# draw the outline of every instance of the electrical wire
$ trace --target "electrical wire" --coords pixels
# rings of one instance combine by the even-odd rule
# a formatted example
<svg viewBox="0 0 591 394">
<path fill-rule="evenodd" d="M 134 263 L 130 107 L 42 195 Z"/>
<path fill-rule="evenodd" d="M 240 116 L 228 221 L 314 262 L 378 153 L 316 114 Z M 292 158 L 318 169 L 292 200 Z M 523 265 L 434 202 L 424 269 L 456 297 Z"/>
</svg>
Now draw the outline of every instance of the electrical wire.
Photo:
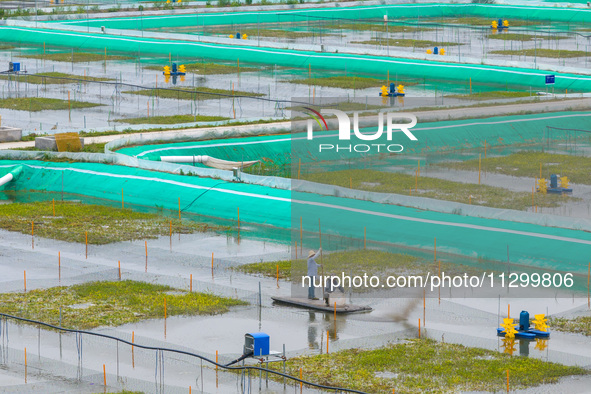
<svg viewBox="0 0 591 394">
<path fill-rule="evenodd" d="M 203 356 L 190 352 L 178 349 L 157 347 L 138 344 L 137 342 L 132 342 L 110 335 L 89 331 L 69 329 L 38 321 L 2 313 L 0 313 L 1 316 L 24 322 L 37 324 L 60 331 L 74 333 L 82 335 L 83 334 L 114 340 L 131 346 L 148 350 L 153 350 L 163 352 L 165 351 L 194 357 L 200 359 L 220 368 L 230 370 L 252 370 L 270 373 L 282 377 L 310 386 L 326 390 L 362 394 L 369 394 L 359 390 L 324 385 L 311 382 L 275 370 L 254 366 L 241 366 L 233 367 L 222 364 Z"/>
<path fill-rule="evenodd" d="M 220 182 L 210 187 L 197 196 L 192 202 L 188 204 L 185 208 L 181 209 L 181 211 L 184 211 L 189 208 L 201 197 L 206 193 L 212 189 L 219 185 L 226 184 L 227 182 L 223 181 L 225 182 Z"/>
</svg>

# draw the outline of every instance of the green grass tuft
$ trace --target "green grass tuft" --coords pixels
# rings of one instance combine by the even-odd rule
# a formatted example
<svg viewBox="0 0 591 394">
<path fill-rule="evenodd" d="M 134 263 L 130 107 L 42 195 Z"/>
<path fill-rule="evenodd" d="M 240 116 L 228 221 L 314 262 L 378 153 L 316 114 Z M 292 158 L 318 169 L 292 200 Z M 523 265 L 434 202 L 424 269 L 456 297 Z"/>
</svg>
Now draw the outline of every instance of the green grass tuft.
<svg viewBox="0 0 591 394">
<path fill-rule="evenodd" d="M 553 36 L 547 35 L 534 35 L 518 33 L 502 33 L 500 34 L 491 34 L 487 37 L 491 39 L 510 41 L 532 41 L 536 39 L 548 40 L 553 39 L 551 40 L 560 39 L 567 39 L 571 37 L 565 36 L 561 36 L 557 35 Z"/>
<path fill-rule="evenodd" d="M 147 319 L 164 317 L 164 299 L 166 299 L 167 316 L 184 315 L 208 315 L 226 313 L 231 306 L 246 305 L 243 301 L 208 294 L 175 289 L 168 286 L 126 280 L 109 282 L 93 282 L 67 287 L 54 287 L 47 289 L 34 290 L 23 293 L 0 293 L 0 312 L 36 320 L 40 320 L 53 325 L 59 325 L 59 308 L 62 307 L 62 327 L 74 329 L 90 329 L 102 326 L 117 326 Z"/>
<path fill-rule="evenodd" d="M 34 112 L 49 110 L 63 110 L 95 107 L 102 105 L 100 104 L 71 100 L 70 103 L 66 100 L 50 98 L 33 97 L 29 98 L 23 97 L 25 98 L 14 98 L 0 99 L 0 108 L 5 108 L 13 110 L 29 111 Z"/>
<path fill-rule="evenodd" d="M 342 272 L 353 275 L 362 275 L 368 272 L 378 275 L 402 274 L 409 273 L 417 274 L 437 271 L 439 266 L 431 260 L 428 261 L 412 255 L 388 252 L 370 249 L 328 253 L 323 254 L 322 262 L 325 275 L 338 275 Z M 301 282 L 301 275 L 305 275 L 307 259 L 278 261 L 250 263 L 234 267 L 233 270 L 252 275 L 257 275 L 274 278 L 277 276 L 277 266 L 279 266 L 279 279 L 292 279 L 297 283 Z M 481 272 L 471 267 L 455 263 L 441 262 L 441 268 L 446 274 L 470 272 Z M 305 249 L 301 252 L 307 256 L 308 249 Z"/>
<path fill-rule="evenodd" d="M 389 24 L 386 28 L 386 25 L 382 22 L 373 24 L 371 23 L 340 23 L 330 24 L 322 27 L 323 29 L 338 30 L 343 29 L 343 30 L 366 31 L 372 31 L 394 33 L 400 33 L 407 32 L 411 33 L 419 31 L 428 31 L 433 29 L 428 28 L 400 25 L 395 25 Z"/>
<path fill-rule="evenodd" d="M 419 176 L 417 182 L 418 188 L 415 192 L 415 176 L 407 174 L 369 170 L 351 170 L 306 174 L 303 178 L 310 181 L 340 186 L 349 188 L 351 184 L 354 189 L 385 193 L 391 193 L 425 197 L 464 203 L 470 203 L 469 195 L 472 195 L 471 204 L 506 209 L 524 210 L 532 207 L 532 197 L 530 192 L 511 192 L 504 188 L 491 186 L 457 182 L 423 176 Z M 564 198 L 568 198 L 572 201 L 572 197 L 553 195 L 544 195 L 537 193 L 534 197 L 534 204 L 543 207 L 556 207 Z M 473 170 L 473 161 L 469 161 Z M 483 163 L 494 159 L 488 158 Z M 492 167 L 489 163 L 487 168 Z"/>
<path fill-rule="evenodd" d="M 242 41 L 254 40 L 258 36 L 263 37 L 282 38 L 293 39 L 309 37 L 313 36 L 318 33 L 301 31 L 297 31 L 281 29 L 270 29 L 244 28 L 244 27 L 231 30 L 225 27 L 221 27 L 219 28 L 207 29 L 207 33 L 212 33 L 224 36 L 234 35 L 235 37 L 238 31 L 242 35 L 247 34 L 247 39 Z"/>
<path fill-rule="evenodd" d="M 394 38 L 384 39 L 374 38 L 374 39 L 362 41 L 352 41 L 352 43 L 355 43 L 367 45 L 385 45 L 399 47 L 410 47 L 427 48 L 436 46 L 440 48 L 442 47 L 446 47 L 462 45 L 461 43 L 453 42 L 438 42 L 426 40 L 419 40 L 404 38 Z"/>
<path fill-rule="evenodd" d="M 0 79 L 16 81 L 33 84 L 73 84 L 81 81 L 75 80 L 76 79 L 92 82 L 101 81 L 111 81 L 112 79 L 76 75 L 58 72 L 48 72 L 44 73 L 40 73 L 33 75 L 10 75 L 0 76 Z"/>
<path fill-rule="evenodd" d="M 549 180 L 552 173 L 567 176 L 569 180 L 575 183 L 587 184 L 591 184 L 591 179 L 588 177 L 591 172 L 591 158 L 579 156 L 573 156 L 565 154 L 559 154 L 523 151 L 500 157 L 488 157 L 486 160 L 482 159 L 482 171 L 497 173 L 519 177 L 528 177 L 532 179 L 532 185 L 535 178 L 540 178 L 540 164 L 542 164 L 542 177 Z M 442 163 L 438 166 L 460 170 L 478 171 L 478 159 L 474 159 L 460 162 Z"/>
<path fill-rule="evenodd" d="M 475 92 L 471 94 L 457 94 L 447 95 L 446 97 L 452 98 L 456 98 L 474 100 L 483 100 L 499 98 L 515 98 L 530 97 L 530 93 L 522 91 L 484 91 L 482 92 Z"/>
<path fill-rule="evenodd" d="M 204 122 L 208 122 L 228 120 L 228 118 L 218 116 L 196 115 L 187 114 L 183 115 L 159 116 L 150 117 L 128 118 L 124 118 L 115 120 L 116 122 L 132 124 L 176 124 L 183 123 Z"/>
<path fill-rule="evenodd" d="M 330 77 L 295 79 L 289 81 L 290 83 L 303 84 L 315 86 L 319 86 L 348 89 L 355 89 L 378 88 L 387 83 L 385 80 L 369 77 L 345 76 L 332 76 Z"/>
<path fill-rule="evenodd" d="M 83 52 L 65 52 L 61 53 L 30 54 L 23 53 L 19 56 L 29 58 L 47 60 L 51 61 L 66 62 L 94 62 L 108 60 L 125 60 L 132 59 L 131 57 L 118 55 L 109 55 L 105 56 L 104 54 Z"/>
<path fill-rule="evenodd" d="M 548 325 L 554 330 L 573 333 L 578 333 L 582 334 L 586 336 L 591 336 L 591 316 L 580 316 L 571 319 L 554 317 L 549 319 Z"/>
<path fill-rule="evenodd" d="M 344 387 L 374 393 L 386 393 L 394 390 L 398 393 L 436 392 L 441 393 L 473 391 L 491 391 L 500 392 L 506 389 L 506 373 L 508 369 L 512 390 L 558 382 L 561 377 L 575 375 L 585 375 L 590 372 L 582 368 L 562 365 L 525 357 L 513 357 L 506 354 L 479 348 L 472 348 L 461 345 L 439 342 L 429 339 L 415 339 L 407 342 L 372 350 L 351 349 L 329 354 L 296 357 L 287 360 L 287 373 L 298 376 L 302 367 L 304 379 L 320 384 Z M 283 366 L 273 365 L 276 370 Z"/>
<path fill-rule="evenodd" d="M 162 98 L 185 100 L 205 100 L 223 98 L 230 98 L 234 96 L 260 97 L 265 95 L 256 93 L 241 91 L 237 91 L 200 87 L 195 89 L 187 88 L 163 89 L 164 88 L 137 90 L 138 91 L 124 91 L 123 93 Z"/>
<path fill-rule="evenodd" d="M 232 74 L 240 72 L 251 72 L 260 71 L 260 68 L 248 67 L 242 66 L 238 67 L 238 64 L 234 65 L 230 65 L 213 63 L 192 63 L 184 64 L 188 73 L 192 73 L 204 75 L 209 75 Z M 163 71 L 163 66 L 148 66 L 147 69 L 158 70 Z"/>
<path fill-rule="evenodd" d="M 588 53 L 584 51 L 566 50 L 549 49 L 541 48 L 533 49 L 529 49 L 517 50 L 501 50 L 491 51 L 490 53 L 494 54 L 509 55 L 521 56 L 553 58 L 567 58 L 584 57 L 588 56 Z"/>
<path fill-rule="evenodd" d="M 88 232 L 88 243 L 100 245 L 115 242 L 152 238 L 170 234 L 170 220 L 159 215 L 136 212 L 129 209 L 123 209 L 104 206 L 67 202 L 55 201 L 55 216 L 53 216 L 52 201 L 46 202 L 4 204 L 0 212 L 0 228 L 10 231 L 16 231 L 25 234 L 31 234 L 33 220 L 34 222 L 34 236 L 55 239 L 70 242 L 85 243 L 85 232 Z M 181 221 L 172 219 L 173 233 L 190 233 L 198 231 L 220 230 L 220 227 L 210 227 L 206 224 L 189 221 Z"/>
<path fill-rule="evenodd" d="M 429 22 L 451 24 L 460 24 L 478 26 L 491 26 L 493 20 L 497 22 L 499 18 L 470 17 L 453 17 L 451 18 L 425 18 L 421 20 L 424 22 Z M 539 25 L 547 21 L 539 20 L 522 20 L 518 19 L 508 18 L 510 27 L 509 28 L 517 26 L 526 26 Z"/>
</svg>

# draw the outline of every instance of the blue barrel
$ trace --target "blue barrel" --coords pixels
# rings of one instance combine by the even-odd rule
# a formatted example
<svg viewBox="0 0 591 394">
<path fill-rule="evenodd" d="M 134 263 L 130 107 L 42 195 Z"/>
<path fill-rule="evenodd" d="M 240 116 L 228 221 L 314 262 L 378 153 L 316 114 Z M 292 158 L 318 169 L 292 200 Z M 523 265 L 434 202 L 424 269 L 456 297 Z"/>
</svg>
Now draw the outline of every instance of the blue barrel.
<svg viewBox="0 0 591 394">
<path fill-rule="evenodd" d="M 239 33 L 236 33 L 236 39 L 241 39 L 241 33 L 237 32 Z"/>
<path fill-rule="evenodd" d="M 519 324 L 519 330 L 527 330 L 530 328 L 530 324 L 529 319 L 530 319 L 529 314 L 527 311 L 521 311 L 520 315 Z"/>
<path fill-rule="evenodd" d="M 437 55 L 439 51 L 438 48 L 439 47 L 434 47 L 433 54 Z"/>
<path fill-rule="evenodd" d="M 175 73 L 177 73 L 177 65 L 176 63 L 172 63 L 172 71 L 173 75 Z"/>
<path fill-rule="evenodd" d="M 395 93 L 395 83 L 390 83 L 390 93 Z"/>
</svg>

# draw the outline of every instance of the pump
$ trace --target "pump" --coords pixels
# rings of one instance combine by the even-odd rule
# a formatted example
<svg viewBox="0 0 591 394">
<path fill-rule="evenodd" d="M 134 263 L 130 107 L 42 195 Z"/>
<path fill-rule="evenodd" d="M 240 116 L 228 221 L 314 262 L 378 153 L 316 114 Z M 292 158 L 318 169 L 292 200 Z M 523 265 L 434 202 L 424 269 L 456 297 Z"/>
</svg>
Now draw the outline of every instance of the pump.
<svg viewBox="0 0 591 394">
<path fill-rule="evenodd" d="M 261 332 L 257 333 L 249 333 L 245 334 L 245 340 L 243 353 L 245 354 L 249 353 L 255 356 L 264 356 L 269 355 L 270 343 L 270 339 L 269 335 Z"/>
<path fill-rule="evenodd" d="M 258 363 L 262 364 L 265 363 L 282 361 L 285 363 L 286 359 L 285 352 L 285 345 L 282 353 L 280 352 L 270 350 L 270 337 L 268 334 L 261 332 L 257 332 L 253 333 L 247 333 L 244 340 L 243 353 L 240 357 L 225 365 L 230 366 L 248 358 L 256 359 Z"/>
</svg>

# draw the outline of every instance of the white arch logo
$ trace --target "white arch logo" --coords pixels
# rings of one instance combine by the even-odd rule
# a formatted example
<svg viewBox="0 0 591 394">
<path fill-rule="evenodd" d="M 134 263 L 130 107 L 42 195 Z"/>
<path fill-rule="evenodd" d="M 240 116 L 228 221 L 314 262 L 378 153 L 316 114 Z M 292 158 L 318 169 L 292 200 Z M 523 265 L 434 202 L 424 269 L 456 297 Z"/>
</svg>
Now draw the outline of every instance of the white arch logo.
<svg viewBox="0 0 591 394">
<path fill-rule="evenodd" d="M 417 119 L 415 115 L 408 113 L 392 113 L 388 112 L 386 117 L 387 123 L 386 132 L 387 140 L 391 141 L 393 132 L 402 131 L 411 141 L 417 141 L 417 138 L 413 135 L 409 129 L 413 127 L 417 124 Z M 349 116 L 343 111 L 332 109 L 321 109 L 320 114 L 336 115 L 339 127 L 339 140 L 351 140 L 351 122 Z M 358 139 L 365 141 L 373 141 L 378 139 L 384 134 L 384 112 L 378 113 L 378 130 L 373 134 L 362 134 L 359 129 L 359 117 L 358 112 L 354 112 L 353 127 L 353 132 Z M 307 140 L 313 140 L 313 120 L 309 119 L 307 123 Z M 393 123 L 394 119 L 408 119 L 411 123 Z M 322 121 L 326 121 L 322 116 Z"/>
</svg>

